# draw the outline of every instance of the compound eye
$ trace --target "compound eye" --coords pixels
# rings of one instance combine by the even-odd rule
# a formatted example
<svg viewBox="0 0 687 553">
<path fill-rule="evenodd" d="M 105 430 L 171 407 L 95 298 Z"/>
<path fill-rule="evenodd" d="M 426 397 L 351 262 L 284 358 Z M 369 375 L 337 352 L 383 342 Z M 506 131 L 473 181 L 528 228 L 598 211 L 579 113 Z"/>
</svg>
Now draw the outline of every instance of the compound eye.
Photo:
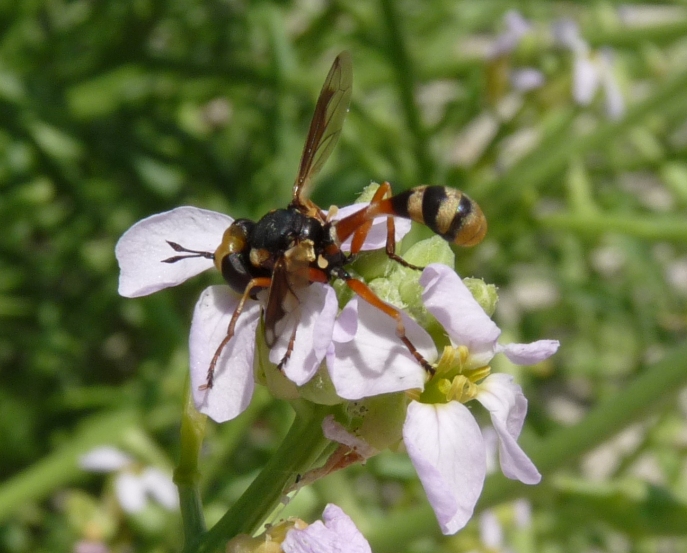
<svg viewBox="0 0 687 553">
<path fill-rule="evenodd" d="M 248 242 L 248 229 L 246 224 L 241 220 L 237 220 L 224 232 L 221 244 L 214 253 L 214 263 L 218 270 L 222 271 L 222 260 L 228 255 L 239 253 L 249 249 Z"/>
</svg>

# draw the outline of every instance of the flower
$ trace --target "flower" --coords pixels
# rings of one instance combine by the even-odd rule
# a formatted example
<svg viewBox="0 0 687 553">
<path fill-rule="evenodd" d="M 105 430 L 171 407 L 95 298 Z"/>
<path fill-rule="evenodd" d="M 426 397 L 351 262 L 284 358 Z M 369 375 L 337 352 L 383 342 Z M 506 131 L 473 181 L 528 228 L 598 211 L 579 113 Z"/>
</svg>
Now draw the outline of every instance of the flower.
<svg viewBox="0 0 687 553">
<path fill-rule="evenodd" d="M 115 251 L 120 267 L 119 293 L 126 297 L 140 297 L 176 285 L 214 266 L 214 253 L 222 241 L 223 234 L 234 221 L 231 217 L 211 211 L 192 207 L 181 207 L 151 216 L 135 224 L 119 239 Z M 255 337 L 265 293 L 259 294 L 257 300 L 247 299 L 237 323 L 234 335 L 223 349 L 215 367 L 212 388 L 205 388 L 212 359 L 227 334 L 228 326 L 241 298 L 226 286 L 211 286 L 203 291 L 195 307 L 189 341 L 191 380 L 196 407 L 219 423 L 233 419 L 246 409 L 252 397 L 254 388 L 253 365 L 255 350 Z M 314 375 L 324 358 L 330 343 L 338 305 L 333 289 L 327 284 L 314 283 L 298 292 L 297 314 L 284 320 L 285 329 L 278 333 L 278 340 L 270 352 L 270 360 L 276 364 L 284 357 L 292 331 L 288 325 L 298 324 L 290 359 L 283 369 L 286 376 L 297 385 L 302 385 Z M 386 242 L 386 217 L 375 219 L 362 249 L 367 250 L 383 248 Z M 332 219 L 337 220 L 361 208 L 366 204 L 355 204 L 337 210 Z M 410 221 L 397 221 L 395 239 L 400 240 L 410 229 Z M 181 256 L 174 245 L 180 245 L 185 249 Z M 344 242 L 342 250 L 351 247 Z"/>
<path fill-rule="evenodd" d="M 540 474 L 517 443 L 527 410 L 527 400 L 511 375 L 492 374 L 488 364 L 496 353 L 503 353 L 515 364 L 529 364 L 541 361 L 555 353 L 559 344 L 554 340 L 543 340 L 528 344 L 498 344 L 500 330 L 479 305 L 458 275 L 444 264 L 430 264 L 422 273 L 419 282 L 423 288 L 422 299 L 427 311 L 434 316 L 447 336 L 447 343 L 440 355 L 428 332 L 408 317 L 404 319 L 407 335 L 418 350 L 437 370 L 428 382 L 426 372 L 399 342 L 395 334 L 395 324 L 365 304 L 353 300 L 344 308 L 335 328 L 333 345 L 328 353 L 327 361 L 331 377 L 339 396 L 355 401 L 373 395 L 409 390 L 413 398 L 408 406 L 402 432 L 404 443 L 445 534 L 455 533 L 468 522 L 482 489 L 487 469 L 487 456 L 484 436 L 471 412 L 464 404 L 475 398 L 488 410 L 499 440 L 499 459 L 502 471 L 509 478 L 532 484 L 539 483 Z"/>
<path fill-rule="evenodd" d="M 114 485 L 116 495 L 120 505 L 124 511 L 131 514 L 140 512 L 146 507 L 149 497 L 168 510 L 177 510 L 179 505 L 177 490 L 170 476 L 156 467 L 146 467 L 140 468 L 130 456 L 111 446 L 104 446 L 93 449 L 79 458 L 79 465 L 82 469 L 93 472 L 116 473 Z"/>
<path fill-rule="evenodd" d="M 328 504 L 325 508 L 323 514 L 323 521 L 317 521 L 309 525 L 299 519 L 292 519 L 272 526 L 263 534 L 255 538 L 245 535 L 238 536 L 229 542 L 226 549 L 227 553 L 338 553 L 344 551 L 348 553 L 372 553 L 369 544 L 349 517 L 345 514 L 341 508 L 333 504 Z"/>
<path fill-rule="evenodd" d="M 341 508 L 333 504 L 328 504 L 323 513 L 323 521 L 317 521 L 303 529 L 295 528 L 289 531 L 282 545 L 283 551 L 287 553 L 336 553 L 343 551 L 350 553 L 370 553 L 371 549 L 368 543 L 359 531 L 351 519 L 345 514 Z"/>
<path fill-rule="evenodd" d="M 503 20 L 505 28 L 496 38 L 490 48 L 489 55 L 490 60 L 509 59 L 513 53 L 528 36 L 534 36 L 533 26 L 517 10 L 509 10 L 504 16 Z M 509 69 L 508 78 L 512 87 L 518 91 L 525 92 L 539 88 L 544 84 L 545 78 L 542 72 L 532 67 Z"/>
<path fill-rule="evenodd" d="M 573 68 L 573 98 L 578 104 L 586 106 L 590 104 L 600 87 L 604 93 L 606 115 L 612 119 L 620 119 L 625 113 L 625 103 L 617 80 L 614 74 L 613 54 L 609 48 L 603 48 L 596 52 L 592 51 L 588 44 L 580 35 L 579 28 L 574 21 L 566 19 L 556 22 L 553 27 L 553 36 L 555 41 L 572 51 L 574 57 Z"/>
</svg>

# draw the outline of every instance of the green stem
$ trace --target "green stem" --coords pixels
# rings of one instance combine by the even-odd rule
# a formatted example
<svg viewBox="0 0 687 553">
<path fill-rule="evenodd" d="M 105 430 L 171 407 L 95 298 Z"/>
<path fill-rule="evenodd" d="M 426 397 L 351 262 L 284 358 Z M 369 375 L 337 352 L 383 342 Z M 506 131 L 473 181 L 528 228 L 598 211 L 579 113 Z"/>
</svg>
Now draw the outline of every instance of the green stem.
<svg viewBox="0 0 687 553">
<path fill-rule="evenodd" d="M 330 443 L 323 435 L 321 425 L 325 416 L 332 412 L 332 407 L 312 405 L 308 408 L 304 406 L 298 409 L 296 418 L 286 437 L 265 467 L 244 493 L 218 523 L 200 538 L 195 547 L 188 547 L 183 551 L 199 553 L 207 553 L 223 550 L 230 539 L 240 534 L 252 534 L 258 530 L 266 519 L 284 498 L 284 491 L 295 482 L 297 475 L 308 471 Z"/>
<path fill-rule="evenodd" d="M 121 410 L 100 415 L 95 415 L 77 430 L 67 443 L 4 483 L 0 487 L 0 521 L 5 520 L 18 509 L 32 502 L 44 499 L 55 490 L 85 479 L 88 475 L 79 465 L 79 457 L 97 446 L 110 445 L 119 446 L 128 433 L 135 431 L 141 427 L 140 414 L 134 410 Z"/>
<path fill-rule="evenodd" d="M 649 115 L 669 115 L 673 113 L 684 113 L 687 105 L 684 92 L 687 88 L 687 70 L 657 87 L 653 95 L 629 108 L 624 117 L 618 121 L 601 123 L 595 131 L 585 135 L 571 136 L 570 123 L 574 116 L 574 111 L 569 111 L 562 114 L 554 131 L 548 134 L 542 142 L 542 146 L 523 158 L 501 178 L 474 185 L 481 190 L 498 191 L 498 204 L 491 207 L 489 216 L 495 218 L 511 214 L 514 205 L 529 197 L 528 192 L 557 183 L 556 174 L 564 170 L 570 160 L 596 150 L 603 150 Z"/>
<path fill-rule="evenodd" d="M 387 27 L 390 47 L 389 52 L 394 65 L 395 76 L 407 124 L 413 138 L 414 155 L 417 163 L 417 174 L 409 177 L 410 182 L 431 182 L 433 174 L 432 169 L 433 165 L 427 147 L 427 134 L 421 120 L 420 114 L 415 101 L 414 90 L 416 81 L 414 67 L 409 55 L 397 12 L 397 4 L 392 0 L 381 0 L 382 11 Z"/>
<path fill-rule="evenodd" d="M 649 240 L 653 240 L 687 242 L 687 221 L 682 217 L 677 217 L 666 215 L 655 216 L 643 214 L 634 216 L 612 215 L 600 213 L 586 213 L 582 215 L 564 213 L 540 217 L 539 221 L 543 226 L 555 229 L 570 230 L 589 235 L 597 235 L 605 233 L 614 232 Z"/>
<path fill-rule="evenodd" d="M 577 425 L 560 430 L 543 442 L 523 447 L 545 478 L 557 469 L 575 462 L 582 456 L 637 420 L 642 420 L 650 413 L 675 398 L 676 394 L 687 385 L 687 342 L 672 351 L 661 361 L 649 367 L 622 391 L 598 405 Z M 369 527 L 373 529 L 367 536 L 375 553 L 380 553 L 397 550 L 414 538 L 433 531 L 438 535 L 439 530 L 430 505 L 426 504 L 418 508 L 391 515 L 370 523 Z M 537 486 L 529 487 L 517 481 L 510 480 L 498 473 L 488 478 L 477 506 L 476 512 L 522 496 L 532 496 L 538 493 Z"/>
<path fill-rule="evenodd" d="M 190 386 L 190 379 L 187 378 L 185 389 L 185 399 L 181 423 L 180 435 L 181 447 L 179 464 L 174 473 L 174 481 L 179 490 L 181 514 L 183 523 L 185 547 L 194 542 L 206 529 L 198 483 L 200 478 L 198 467 L 199 456 L 204 437 L 207 417 L 199 413 L 195 408 Z"/>
</svg>

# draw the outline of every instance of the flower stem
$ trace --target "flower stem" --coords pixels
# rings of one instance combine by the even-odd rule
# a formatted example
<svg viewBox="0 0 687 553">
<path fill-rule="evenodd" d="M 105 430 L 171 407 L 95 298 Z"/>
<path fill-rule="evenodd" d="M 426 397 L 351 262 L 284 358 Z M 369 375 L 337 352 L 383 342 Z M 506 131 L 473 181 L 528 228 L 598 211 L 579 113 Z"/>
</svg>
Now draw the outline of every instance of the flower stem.
<svg viewBox="0 0 687 553">
<path fill-rule="evenodd" d="M 588 235 L 597 235 L 605 233 L 614 232 L 649 240 L 665 240 L 679 242 L 687 242 L 687 223 L 683 217 L 672 217 L 665 215 L 656 216 L 641 214 L 624 216 L 599 213 L 598 214 L 586 213 L 581 215 L 565 213 L 543 216 L 539 220 L 543 227 L 572 231 Z"/>
<path fill-rule="evenodd" d="M 382 15 L 387 27 L 390 58 L 393 64 L 394 74 L 401 97 L 401 101 L 407 124 L 413 139 L 414 156 L 417 164 L 416 173 L 410 178 L 410 182 L 431 182 L 433 174 L 431 158 L 427 149 L 427 133 L 422 123 L 419 111 L 415 100 L 414 91 L 416 85 L 414 67 L 408 49 L 398 13 L 396 3 L 392 0 L 381 0 Z"/>
<path fill-rule="evenodd" d="M 296 410 L 296 417 L 286 437 L 265 467 L 240 498 L 221 519 L 192 546 L 188 546 L 183 550 L 187 553 L 206 553 L 223 550 L 227 541 L 239 534 L 254 534 L 283 499 L 285 489 L 296 481 L 296 476 L 308 471 L 330 443 L 323 435 L 321 425 L 325 416 L 332 412 L 333 407 L 310 404 L 299 404 Z"/>
<path fill-rule="evenodd" d="M 182 516 L 185 542 L 186 546 L 196 541 L 199 536 L 206 530 L 198 484 L 199 480 L 198 460 L 205 432 L 206 416 L 199 413 L 195 408 L 190 387 L 190 380 L 188 377 L 185 387 L 185 398 L 180 431 L 181 449 L 179 464 L 174 473 L 174 481 L 179 491 L 181 512 Z"/>
</svg>

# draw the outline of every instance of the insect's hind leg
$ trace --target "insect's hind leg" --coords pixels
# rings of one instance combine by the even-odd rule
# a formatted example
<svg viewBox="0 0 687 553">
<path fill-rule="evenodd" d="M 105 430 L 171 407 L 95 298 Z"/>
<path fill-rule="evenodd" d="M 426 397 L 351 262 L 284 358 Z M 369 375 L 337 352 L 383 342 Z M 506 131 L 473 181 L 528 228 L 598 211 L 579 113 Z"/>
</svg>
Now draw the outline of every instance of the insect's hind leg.
<svg viewBox="0 0 687 553">
<path fill-rule="evenodd" d="M 200 386 L 198 390 L 207 390 L 212 388 L 213 384 L 214 374 L 219 357 L 226 346 L 234 335 L 236 326 L 238 319 L 244 308 L 245 303 L 255 288 L 269 288 L 271 281 L 270 277 L 253 278 L 246 286 L 240 301 L 232 316 L 225 336 L 214 353 L 207 372 L 206 383 Z"/>
<path fill-rule="evenodd" d="M 368 212 L 368 219 L 354 231 L 351 248 L 351 253 L 354 254 L 359 252 L 368 234 L 375 216 L 382 214 L 387 214 L 386 223 L 387 229 L 386 246 L 385 250 L 388 257 L 398 263 L 406 267 L 416 270 L 423 270 L 424 267 L 417 266 L 408 262 L 396 253 L 395 226 L 394 217 L 388 209 L 390 202 L 383 202 L 392 196 L 392 190 L 389 182 L 383 182 L 376 191 L 368 207 L 364 210 Z"/>
<path fill-rule="evenodd" d="M 432 377 L 435 373 L 435 369 L 422 355 L 407 337 L 400 310 L 384 302 L 363 282 L 346 275 L 341 275 L 348 287 L 369 304 L 379 309 L 396 321 L 396 334 L 413 356 L 427 372 Z"/>
</svg>

